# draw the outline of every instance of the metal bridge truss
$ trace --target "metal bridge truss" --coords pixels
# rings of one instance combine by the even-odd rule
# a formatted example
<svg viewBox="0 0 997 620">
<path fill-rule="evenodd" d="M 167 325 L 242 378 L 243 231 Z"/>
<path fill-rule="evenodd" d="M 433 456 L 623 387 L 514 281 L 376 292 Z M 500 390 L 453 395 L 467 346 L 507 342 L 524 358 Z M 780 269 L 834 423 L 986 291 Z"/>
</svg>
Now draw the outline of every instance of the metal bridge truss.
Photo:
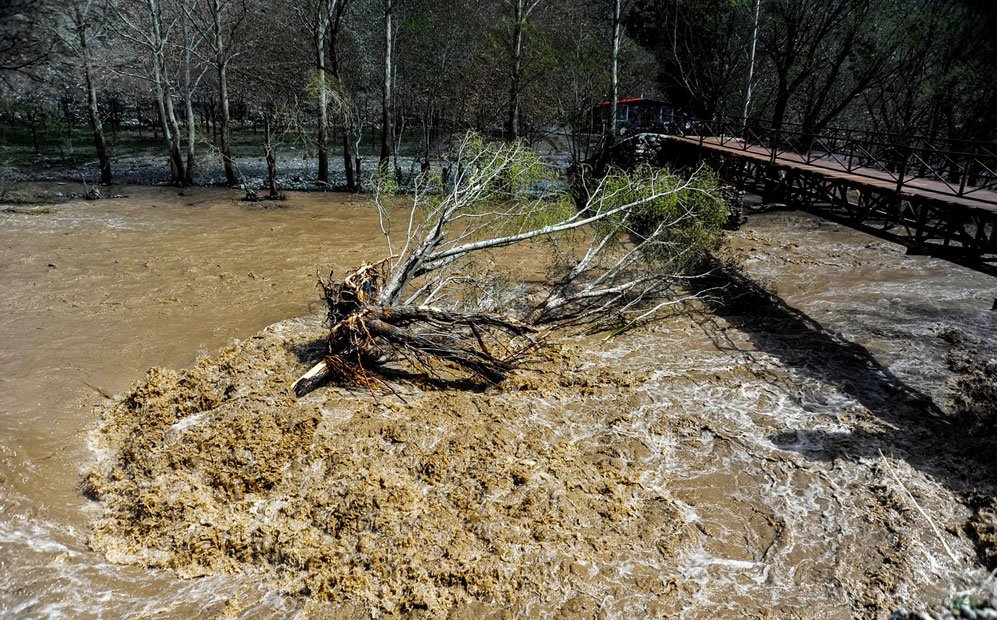
<svg viewBox="0 0 997 620">
<path fill-rule="evenodd" d="M 783 203 L 893 242 L 907 246 L 908 253 L 936 256 L 991 275 L 997 275 L 997 214 L 991 209 L 954 204 L 931 197 L 872 186 L 855 179 L 835 177 L 786 165 L 709 151 L 700 151 L 696 157 L 711 165 L 729 182 L 737 187 L 757 194 L 769 201 Z"/>
</svg>

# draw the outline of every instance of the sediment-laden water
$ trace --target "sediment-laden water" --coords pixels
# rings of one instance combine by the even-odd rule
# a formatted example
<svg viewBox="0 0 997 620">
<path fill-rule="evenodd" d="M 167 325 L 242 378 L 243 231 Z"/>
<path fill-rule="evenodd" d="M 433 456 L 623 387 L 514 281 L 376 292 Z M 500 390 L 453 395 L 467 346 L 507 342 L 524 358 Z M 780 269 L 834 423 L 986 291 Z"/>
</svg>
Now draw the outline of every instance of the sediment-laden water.
<svg viewBox="0 0 997 620">
<path fill-rule="evenodd" d="M 732 251 L 750 275 L 787 301 L 781 305 L 742 285 L 730 285 L 717 300 L 606 343 L 594 338 L 566 338 L 550 358 L 497 392 L 400 390 L 404 400 L 326 387 L 297 403 L 285 393 L 320 338 L 315 272 L 352 267 L 381 245 L 373 213 L 347 197 L 296 194 L 276 209 L 245 208 L 226 191 L 134 189 L 128 198 L 53 206 L 49 212 L 0 214 L 0 338 L 0 614 L 20 617 L 153 615 L 251 617 L 302 614 L 333 617 L 383 615 L 498 617 L 504 612 L 535 617 L 884 617 L 897 605 L 929 607 L 987 577 L 966 524 L 974 518 L 969 496 L 993 494 L 993 463 L 953 396 L 951 353 L 982 360 L 994 354 L 993 279 L 940 261 L 904 255 L 898 247 L 794 212 L 756 215 L 732 239 Z"/>
</svg>

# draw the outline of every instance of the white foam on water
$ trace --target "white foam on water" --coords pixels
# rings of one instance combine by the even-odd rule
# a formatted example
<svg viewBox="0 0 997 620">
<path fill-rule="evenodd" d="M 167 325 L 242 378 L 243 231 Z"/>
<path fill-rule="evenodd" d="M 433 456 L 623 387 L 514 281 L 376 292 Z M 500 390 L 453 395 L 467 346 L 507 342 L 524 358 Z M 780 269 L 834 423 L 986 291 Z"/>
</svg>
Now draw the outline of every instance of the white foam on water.
<svg viewBox="0 0 997 620">
<path fill-rule="evenodd" d="M 635 403 L 622 421 L 585 421 L 569 414 L 583 408 L 620 409 L 616 391 L 564 397 L 535 395 L 527 403 L 530 423 L 551 431 L 550 443 L 581 443 L 606 438 L 639 442 L 647 452 L 635 458 L 621 457 L 622 467 L 636 476 L 637 490 L 625 500 L 629 507 L 652 498 L 667 498 L 677 510 L 681 537 L 672 557 L 649 548 L 585 567 L 595 586 L 582 586 L 609 618 L 645 617 L 656 596 L 631 584 L 633 577 L 649 569 L 685 589 L 678 617 L 738 616 L 749 602 L 754 609 L 802 609 L 812 617 L 836 617 L 855 593 L 832 581 L 848 575 L 848 563 L 865 559 L 861 547 L 869 541 L 871 488 L 881 485 L 894 490 L 904 524 L 902 556 L 915 575 L 894 585 L 896 601 L 917 601 L 926 594 L 958 590 L 986 576 L 971 563 L 972 549 L 945 527 L 958 523 L 958 508 L 951 508 L 952 493 L 926 471 L 889 452 L 889 423 L 869 417 L 867 404 L 887 399 L 880 382 L 853 368 L 840 368 L 837 382 L 828 381 L 820 355 L 786 340 L 761 346 L 740 340 L 723 351 L 709 347 L 698 328 L 690 326 L 638 332 L 586 351 L 586 370 L 636 371 L 647 378 L 633 388 Z M 0 617 L 79 617 L 190 616 L 219 606 L 235 595 L 245 599 L 239 617 L 290 616 L 302 612 L 300 605 L 252 575 L 223 575 L 188 581 L 177 580 L 164 571 L 112 564 L 85 548 L 85 533 L 30 510 L 31 500 L 0 493 Z M 882 247 L 863 249 L 869 238 L 856 234 L 854 243 L 821 241 L 821 231 L 787 229 L 778 231 L 786 242 L 797 239 L 816 260 L 812 268 L 760 251 L 749 262 L 752 273 L 781 282 L 809 278 L 825 291 L 808 290 L 799 305 L 828 328 L 869 348 L 892 374 L 927 394 L 943 394 L 948 371 L 942 358 L 947 346 L 935 336 L 940 327 L 953 326 L 978 336 L 983 343 L 995 342 L 995 319 L 984 311 L 952 311 L 981 296 L 979 279 L 953 267 L 930 264 L 929 268 L 952 277 L 917 280 L 922 258 L 904 256 L 887 244 L 886 260 L 898 262 L 883 279 L 855 280 L 840 286 L 812 275 L 830 262 L 844 267 L 849 254 L 870 261 Z M 72 206 L 50 218 L 51 232 L 98 224 L 111 230 L 158 225 Z M 557 553 L 548 551 L 550 589 L 565 601 L 576 595 L 556 570 Z M 419 448 L 430 450 L 450 431 L 443 427 L 427 429 Z M 264 330 L 281 338 L 307 318 L 277 323 Z M 9 216 L 15 226 L 40 226 L 33 216 Z M 110 457 L 91 436 L 90 446 L 98 463 Z M 203 421 L 196 414 L 173 425 L 177 431 Z M 345 420 L 340 410 L 322 410 L 329 423 Z M 279 510 L 280 501 L 258 503 L 256 512 Z M 540 618 L 549 608 L 528 604 L 526 612 Z M 883 433 L 884 456 L 876 454 L 876 432 Z M 939 534 L 913 504 L 915 500 L 937 524 Z M 898 489 L 891 472 L 902 481 L 910 496 Z M 524 557 L 525 549 L 509 549 L 515 557 Z M 866 411 L 863 426 L 854 423 Z M 94 506 L 81 500 L 82 511 Z"/>
</svg>

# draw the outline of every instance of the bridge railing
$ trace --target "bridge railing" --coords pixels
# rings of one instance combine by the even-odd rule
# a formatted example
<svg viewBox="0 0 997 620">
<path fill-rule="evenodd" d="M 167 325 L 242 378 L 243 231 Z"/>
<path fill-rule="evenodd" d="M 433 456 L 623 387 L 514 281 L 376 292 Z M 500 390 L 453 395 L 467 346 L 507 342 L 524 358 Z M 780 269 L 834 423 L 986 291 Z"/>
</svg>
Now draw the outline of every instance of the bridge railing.
<svg viewBox="0 0 997 620">
<path fill-rule="evenodd" d="M 709 144 L 738 150 L 760 157 L 767 157 L 773 165 L 779 161 L 798 163 L 845 172 L 856 177 L 893 183 L 898 191 L 914 189 L 991 204 L 997 204 L 997 143 L 961 140 L 933 139 L 917 136 L 905 136 L 872 131 L 837 128 L 819 132 L 808 131 L 801 125 L 785 123 L 778 129 L 766 121 L 749 118 L 725 116 L 710 120 L 695 120 L 688 117 L 674 117 L 671 124 L 684 136 L 697 139 L 701 145 Z"/>
</svg>

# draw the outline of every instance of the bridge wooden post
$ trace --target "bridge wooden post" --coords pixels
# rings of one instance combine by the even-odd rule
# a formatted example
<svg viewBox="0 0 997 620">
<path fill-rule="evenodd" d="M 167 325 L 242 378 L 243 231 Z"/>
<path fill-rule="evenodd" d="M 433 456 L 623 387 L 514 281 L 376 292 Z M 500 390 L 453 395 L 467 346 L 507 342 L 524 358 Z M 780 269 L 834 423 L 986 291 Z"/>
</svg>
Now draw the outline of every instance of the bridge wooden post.
<svg viewBox="0 0 997 620">
<path fill-rule="evenodd" d="M 960 186 L 957 195 L 961 197 L 964 196 L 970 174 L 970 169 L 973 162 L 972 158 L 967 154 L 964 158 L 964 162 L 962 168 L 962 173 L 960 176 Z"/>
<path fill-rule="evenodd" d="M 899 163 L 896 190 L 897 194 L 901 193 L 904 185 L 911 153 L 910 144 L 905 142 L 901 150 L 901 159 Z"/>
</svg>

